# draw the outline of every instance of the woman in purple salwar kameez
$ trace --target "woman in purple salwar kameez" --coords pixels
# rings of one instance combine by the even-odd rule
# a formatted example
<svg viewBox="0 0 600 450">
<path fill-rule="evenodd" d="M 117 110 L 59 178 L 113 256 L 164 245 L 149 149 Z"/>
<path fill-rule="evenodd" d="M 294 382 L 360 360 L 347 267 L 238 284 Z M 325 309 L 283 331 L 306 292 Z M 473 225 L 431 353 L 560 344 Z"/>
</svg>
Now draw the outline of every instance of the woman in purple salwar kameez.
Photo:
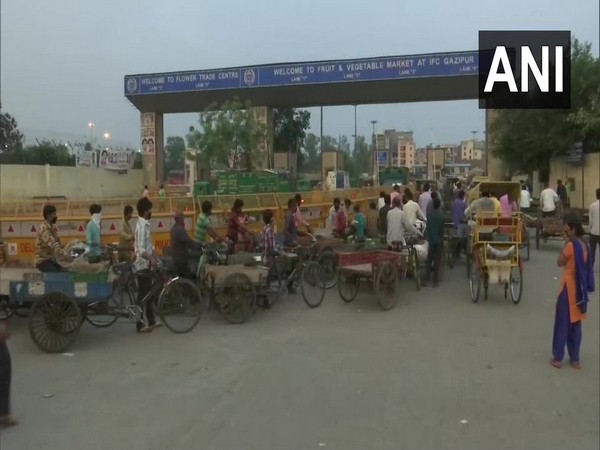
<svg viewBox="0 0 600 450">
<path fill-rule="evenodd" d="M 565 226 L 565 239 L 566 243 L 558 258 L 557 263 L 559 267 L 563 267 L 563 274 L 560 287 L 560 293 L 557 300 L 552 348 L 553 354 L 550 364 L 557 368 L 562 367 L 565 345 L 568 350 L 571 366 L 576 369 L 581 369 L 579 352 L 582 338 L 582 326 L 581 321 L 587 319 L 587 307 L 589 300 L 589 293 L 594 291 L 594 276 L 592 271 L 589 245 L 581 239 L 584 233 L 581 222 L 577 220 L 569 220 Z"/>
</svg>

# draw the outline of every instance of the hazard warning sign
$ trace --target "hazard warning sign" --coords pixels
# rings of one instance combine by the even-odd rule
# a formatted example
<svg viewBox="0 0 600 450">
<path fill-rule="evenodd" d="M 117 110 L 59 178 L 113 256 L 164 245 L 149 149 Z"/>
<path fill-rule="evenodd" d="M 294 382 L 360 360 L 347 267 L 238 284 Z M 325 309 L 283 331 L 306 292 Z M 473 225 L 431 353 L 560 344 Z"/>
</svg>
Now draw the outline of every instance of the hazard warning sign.
<svg viewBox="0 0 600 450">
<path fill-rule="evenodd" d="M 111 223 L 110 227 L 109 228 L 110 231 L 115 231 L 116 229 L 116 227 L 114 223 Z"/>
<path fill-rule="evenodd" d="M 113 234 L 117 234 L 118 230 L 118 223 L 114 222 L 110 221 L 112 222 L 103 222 L 102 227 L 102 233 L 108 235 Z"/>
<path fill-rule="evenodd" d="M 171 227 L 171 219 L 169 218 L 159 218 L 155 219 L 152 219 L 150 222 L 151 231 L 154 232 L 169 232 L 169 231 Z"/>
<path fill-rule="evenodd" d="M 31 237 L 35 237 L 37 233 L 38 229 L 38 224 L 35 222 L 22 222 L 21 224 L 21 228 L 22 236 Z"/>
<path fill-rule="evenodd" d="M 21 235 L 21 226 L 20 222 L 2 222 L 1 227 L 1 231 L 0 236 L 5 237 L 3 238 L 20 237 Z"/>
</svg>

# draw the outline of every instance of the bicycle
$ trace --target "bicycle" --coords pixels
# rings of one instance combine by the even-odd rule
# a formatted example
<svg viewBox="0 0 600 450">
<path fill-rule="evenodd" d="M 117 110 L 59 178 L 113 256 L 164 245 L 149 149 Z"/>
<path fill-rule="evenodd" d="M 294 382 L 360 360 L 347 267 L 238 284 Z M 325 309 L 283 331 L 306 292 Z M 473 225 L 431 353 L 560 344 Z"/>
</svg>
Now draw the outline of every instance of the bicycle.
<svg viewBox="0 0 600 450">
<path fill-rule="evenodd" d="M 391 246 L 393 252 L 397 252 L 401 253 L 405 251 L 407 252 L 407 262 L 404 277 L 413 277 L 417 291 L 420 291 L 421 285 L 420 269 L 419 264 L 418 257 L 418 253 L 414 243 L 410 242 L 404 243 L 400 241 L 393 241 Z"/>
<path fill-rule="evenodd" d="M 158 296 L 158 316 L 167 328 L 176 333 L 185 333 L 191 331 L 197 324 L 201 317 L 204 308 L 204 304 L 201 292 L 192 281 L 183 278 L 170 276 L 168 267 L 164 262 L 160 262 L 156 268 L 143 276 L 149 276 L 153 277 L 152 289 L 138 302 L 135 288 L 139 274 L 136 274 L 133 264 L 129 262 L 123 262 L 112 266 L 111 270 L 116 276 L 112 283 L 112 293 L 107 302 L 95 302 L 88 304 L 86 318 L 93 325 L 101 328 L 110 326 L 119 318 L 127 318 L 131 321 L 137 323 L 142 317 L 144 307 Z"/>
<path fill-rule="evenodd" d="M 297 246 L 284 248 L 284 252 L 280 254 L 274 254 L 274 260 L 270 274 L 272 279 L 271 283 L 275 283 L 275 288 L 278 293 L 278 298 L 286 293 L 291 294 L 300 286 L 303 299 L 309 307 L 314 308 L 319 307 L 324 298 L 327 287 L 327 281 L 331 282 L 326 271 L 324 271 L 321 263 L 318 259 L 315 249 L 317 242 L 316 238 L 312 234 L 308 234 L 311 240 L 311 245 L 308 247 Z M 283 278 L 282 276 L 286 269 L 283 266 L 284 261 L 292 259 L 297 259 L 291 271 Z M 310 288 L 316 288 L 314 293 Z"/>
</svg>

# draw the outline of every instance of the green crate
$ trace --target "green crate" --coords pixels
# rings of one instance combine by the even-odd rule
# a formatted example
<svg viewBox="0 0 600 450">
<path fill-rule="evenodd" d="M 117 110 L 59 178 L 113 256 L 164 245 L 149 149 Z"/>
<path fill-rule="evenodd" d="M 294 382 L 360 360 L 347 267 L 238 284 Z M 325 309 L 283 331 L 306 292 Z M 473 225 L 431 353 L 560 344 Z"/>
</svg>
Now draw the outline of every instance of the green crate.
<svg viewBox="0 0 600 450">
<path fill-rule="evenodd" d="M 107 282 L 108 276 L 108 272 L 106 272 L 91 274 L 73 272 L 73 281 L 76 282 L 88 282 L 86 283 L 93 282 Z"/>
</svg>

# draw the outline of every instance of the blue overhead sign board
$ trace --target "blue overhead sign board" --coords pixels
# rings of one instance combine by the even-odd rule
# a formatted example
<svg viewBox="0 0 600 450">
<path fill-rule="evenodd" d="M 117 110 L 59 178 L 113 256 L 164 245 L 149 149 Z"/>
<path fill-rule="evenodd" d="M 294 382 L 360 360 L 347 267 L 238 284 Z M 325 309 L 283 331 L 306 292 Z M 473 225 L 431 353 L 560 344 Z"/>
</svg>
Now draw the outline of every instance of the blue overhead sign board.
<svg viewBox="0 0 600 450">
<path fill-rule="evenodd" d="M 245 67 L 228 69 L 209 70 L 126 76 L 124 81 L 125 95 L 134 95 L 189 92 L 264 87 L 273 87 L 369 81 L 400 80 L 405 79 L 478 75 L 479 59 L 477 51 L 435 54 L 317 62 Z"/>
</svg>

